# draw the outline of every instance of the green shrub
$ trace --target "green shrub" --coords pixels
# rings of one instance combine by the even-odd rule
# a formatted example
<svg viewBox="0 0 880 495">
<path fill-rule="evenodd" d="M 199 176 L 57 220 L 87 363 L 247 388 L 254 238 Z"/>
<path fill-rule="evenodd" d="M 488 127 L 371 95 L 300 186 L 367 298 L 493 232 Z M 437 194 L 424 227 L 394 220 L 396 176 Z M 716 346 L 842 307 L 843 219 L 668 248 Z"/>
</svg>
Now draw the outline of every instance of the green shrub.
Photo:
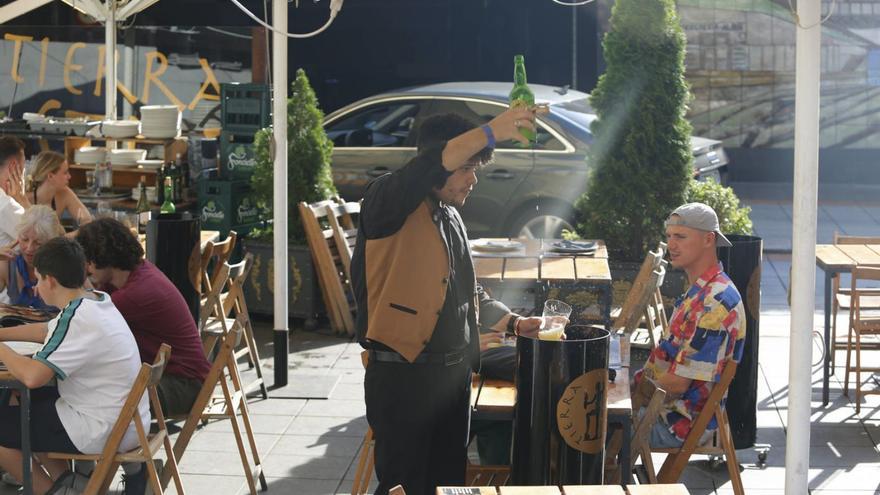
<svg viewBox="0 0 880 495">
<path fill-rule="evenodd" d="M 740 207 L 738 198 L 732 188 L 721 185 L 710 179 L 703 182 L 691 180 L 687 192 L 687 202 L 701 202 L 713 208 L 718 216 L 722 233 L 727 234 L 751 235 L 753 231 L 752 222 L 749 215 L 751 211 L 751 207 Z"/>
<path fill-rule="evenodd" d="M 622 261 L 638 261 L 663 238 L 663 222 L 671 211 L 684 202 L 686 188 L 692 172 L 691 127 L 685 117 L 690 90 L 683 74 L 686 39 L 676 14 L 674 0 L 617 0 L 612 11 L 610 31 L 606 34 L 603 45 L 607 67 L 590 99 L 597 116 L 591 127 L 595 140 L 587 159 L 594 166 L 585 194 L 576 204 L 577 233 L 582 237 L 604 239 L 613 258 Z"/>
<path fill-rule="evenodd" d="M 289 241 L 295 244 L 305 244 L 306 240 L 298 209 L 298 202 L 303 201 L 311 203 L 331 198 L 337 193 L 332 181 L 330 162 L 333 145 L 322 127 L 323 113 L 319 108 L 317 99 L 305 73 L 302 69 L 298 69 L 291 87 L 291 95 L 287 102 L 288 174 L 288 203 L 287 212 Z M 258 131 L 255 137 L 256 168 L 251 180 L 254 201 L 273 217 L 273 172 L 274 165 L 271 150 L 273 130 L 268 128 Z M 252 233 L 251 238 L 262 239 L 271 238 L 273 230 L 271 226 Z"/>
</svg>

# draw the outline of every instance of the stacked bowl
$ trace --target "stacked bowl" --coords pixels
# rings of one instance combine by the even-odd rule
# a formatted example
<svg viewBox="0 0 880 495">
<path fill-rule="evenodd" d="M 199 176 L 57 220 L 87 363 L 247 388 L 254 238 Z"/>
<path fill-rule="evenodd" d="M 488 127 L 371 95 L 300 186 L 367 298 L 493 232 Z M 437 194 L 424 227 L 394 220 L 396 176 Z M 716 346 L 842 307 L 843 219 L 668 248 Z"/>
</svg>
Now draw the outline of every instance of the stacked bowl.
<svg viewBox="0 0 880 495">
<path fill-rule="evenodd" d="M 104 137 L 117 139 L 121 139 L 135 137 L 139 133 L 140 125 L 139 121 L 121 120 L 102 121 L 100 125 L 100 132 Z"/>
<path fill-rule="evenodd" d="M 107 148 L 99 147 L 85 146 L 74 151 L 74 159 L 75 163 L 83 165 L 92 165 L 106 162 L 107 156 Z"/>
<path fill-rule="evenodd" d="M 114 149 L 109 152 L 111 165 L 115 168 L 127 168 L 136 167 L 139 160 L 143 160 L 146 156 L 146 150 L 140 149 Z"/>
<path fill-rule="evenodd" d="M 147 138 L 164 139 L 177 137 L 180 133 L 181 121 L 181 114 L 177 107 L 173 105 L 152 105 L 141 107 L 142 135 Z"/>
</svg>

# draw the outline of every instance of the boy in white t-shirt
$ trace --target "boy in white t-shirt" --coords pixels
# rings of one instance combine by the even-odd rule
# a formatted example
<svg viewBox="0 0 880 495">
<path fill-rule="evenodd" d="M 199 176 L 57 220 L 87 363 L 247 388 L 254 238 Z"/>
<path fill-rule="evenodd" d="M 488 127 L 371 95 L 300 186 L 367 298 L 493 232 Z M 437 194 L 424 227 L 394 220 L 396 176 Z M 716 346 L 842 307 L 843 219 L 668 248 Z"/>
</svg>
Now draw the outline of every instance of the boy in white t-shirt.
<svg viewBox="0 0 880 495">
<path fill-rule="evenodd" d="M 44 345 L 32 358 L 20 355 L 0 342 L 0 359 L 16 378 L 32 389 L 31 421 L 35 426 L 31 440 L 33 452 L 59 451 L 77 453 L 97 453 L 101 451 L 120 412 L 140 367 L 139 351 L 129 327 L 106 293 L 84 289 L 85 276 L 85 258 L 81 247 L 73 240 L 61 237 L 49 241 L 36 252 L 34 259 L 38 293 L 47 303 L 64 309 L 53 319 L 46 323 L 0 329 L 0 340 L 39 341 Z M 0 466 L 21 480 L 21 437 L 18 406 L 0 405 Z M 34 470 L 34 494 L 65 493 L 59 488 L 74 482 L 64 462 L 43 460 L 44 471 Z M 130 425 L 121 445 L 122 450 L 132 449 L 137 443 L 134 425 Z M 138 409 L 143 425 L 148 429 L 150 420 L 148 401 L 144 396 Z M 57 378 L 57 389 L 47 386 L 53 378 Z"/>
</svg>

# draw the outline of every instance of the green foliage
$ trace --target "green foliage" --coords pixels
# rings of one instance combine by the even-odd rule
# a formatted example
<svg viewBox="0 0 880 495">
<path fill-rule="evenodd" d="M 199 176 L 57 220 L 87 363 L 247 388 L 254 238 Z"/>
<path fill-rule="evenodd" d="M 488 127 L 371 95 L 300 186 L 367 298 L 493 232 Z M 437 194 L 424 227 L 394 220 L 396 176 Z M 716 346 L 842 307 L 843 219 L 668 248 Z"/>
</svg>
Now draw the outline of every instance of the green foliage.
<svg viewBox="0 0 880 495">
<path fill-rule="evenodd" d="M 686 188 L 692 172 L 691 127 L 685 117 L 690 89 L 684 77 L 685 36 L 679 22 L 673 0 L 617 0 L 612 11 L 611 30 L 606 34 L 603 45 L 607 67 L 589 101 L 598 115 L 591 127 L 595 140 L 587 159 L 594 167 L 585 193 L 576 204 L 577 231 L 582 237 L 604 239 L 614 259 L 625 261 L 637 261 L 662 238 L 664 220 L 673 209 L 684 202 Z"/>
<path fill-rule="evenodd" d="M 732 188 L 721 185 L 710 179 L 703 182 L 691 180 L 687 192 L 687 202 L 701 202 L 713 208 L 718 216 L 721 230 L 725 234 L 751 235 L 753 231 L 752 222 L 749 215 L 751 211 L 751 207 L 740 207 L 738 198 Z"/>
<path fill-rule="evenodd" d="M 287 211 L 289 240 L 296 244 L 304 244 L 306 240 L 297 205 L 300 201 L 315 202 L 327 199 L 337 194 L 332 178 L 330 164 L 333 145 L 322 127 L 323 113 L 319 108 L 317 98 L 303 69 L 298 69 L 295 80 L 291 86 L 291 94 L 287 104 L 288 148 L 288 202 Z M 271 128 L 259 130 L 255 137 L 256 168 L 251 180 L 254 201 L 273 216 L 273 162 L 271 148 L 273 133 Z M 252 238 L 263 239 L 272 237 L 272 226 L 253 232 Z"/>
</svg>

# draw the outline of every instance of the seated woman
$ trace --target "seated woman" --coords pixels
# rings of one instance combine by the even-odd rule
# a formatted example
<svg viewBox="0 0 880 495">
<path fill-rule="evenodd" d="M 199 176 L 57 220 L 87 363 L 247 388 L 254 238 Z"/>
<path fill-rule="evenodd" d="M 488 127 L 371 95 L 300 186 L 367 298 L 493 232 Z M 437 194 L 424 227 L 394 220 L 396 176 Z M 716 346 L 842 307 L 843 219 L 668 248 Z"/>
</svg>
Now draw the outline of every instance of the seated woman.
<svg viewBox="0 0 880 495">
<path fill-rule="evenodd" d="M 37 283 L 33 262 L 34 256 L 38 248 L 53 238 L 64 235 L 64 230 L 55 212 L 49 207 L 42 205 L 36 205 L 26 210 L 17 228 L 18 235 L 17 240 L 13 245 L 0 249 L 0 292 L 5 288 L 11 304 L 32 307 L 39 309 L 51 309 L 36 293 L 34 289 Z"/>
<path fill-rule="evenodd" d="M 66 210 L 76 225 L 82 225 L 91 221 L 91 216 L 88 210 L 69 187 L 70 176 L 68 163 L 63 155 L 52 151 L 45 151 L 38 154 L 34 159 L 33 171 L 30 175 L 29 198 L 35 206 L 36 204 L 51 206 L 60 219 Z"/>
</svg>

